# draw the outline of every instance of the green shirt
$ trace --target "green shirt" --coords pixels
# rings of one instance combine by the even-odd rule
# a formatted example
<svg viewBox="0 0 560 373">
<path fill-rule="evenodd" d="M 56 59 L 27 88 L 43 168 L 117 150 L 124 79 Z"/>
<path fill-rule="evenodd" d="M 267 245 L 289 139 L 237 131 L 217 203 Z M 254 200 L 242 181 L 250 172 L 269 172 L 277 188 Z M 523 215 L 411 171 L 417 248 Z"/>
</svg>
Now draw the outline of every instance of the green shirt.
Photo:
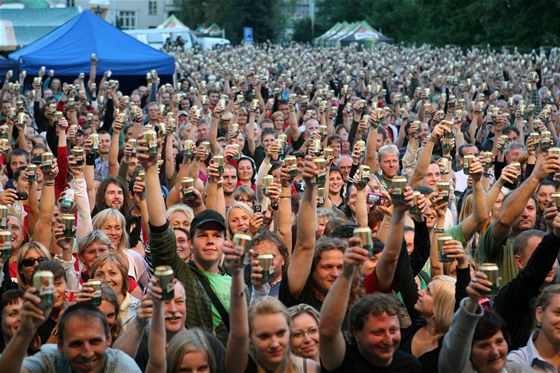
<svg viewBox="0 0 560 373">
<path fill-rule="evenodd" d="M 230 306 L 230 292 L 232 281 L 231 276 L 227 275 L 211 273 L 206 271 L 202 271 L 209 281 L 212 289 L 226 310 L 229 312 Z M 213 322 L 213 326 L 215 330 L 221 323 L 222 319 L 219 313 L 212 303 Z"/>
<path fill-rule="evenodd" d="M 513 251 L 513 242 L 514 238 L 510 234 L 505 241 L 500 243 L 496 242 L 492 232 L 494 225 L 490 225 L 480 238 L 479 245 L 480 259 L 482 263 L 486 262 L 498 264 L 499 268 L 499 275 L 501 278 L 500 287 L 502 287 L 516 277 L 518 273 L 518 269 L 515 263 Z"/>
<path fill-rule="evenodd" d="M 445 229 L 445 234 L 450 236 L 455 240 L 461 242 L 464 248 L 467 244 L 462 229 L 462 222 L 458 223 L 460 224 L 454 226 L 447 229 Z"/>
</svg>

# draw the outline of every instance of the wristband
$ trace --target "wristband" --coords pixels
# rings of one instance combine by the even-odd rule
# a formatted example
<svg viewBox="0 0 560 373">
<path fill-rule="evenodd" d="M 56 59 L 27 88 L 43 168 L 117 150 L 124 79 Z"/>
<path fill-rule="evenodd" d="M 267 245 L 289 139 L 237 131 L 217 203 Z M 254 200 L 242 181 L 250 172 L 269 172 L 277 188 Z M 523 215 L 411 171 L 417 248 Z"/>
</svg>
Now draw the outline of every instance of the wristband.
<svg viewBox="0 0 560 373">
<path fill-rule="evenodd" d="M 95 154 L 87 154 L 86 157 L 86 165 L 93 166 L 95 165 Z"/>
<path fill-rule="evenodd" d="M 43 182 L 43 186 L 53 186 L 55 185 L 55 181 L 53 179 L 52 181 L 44 180 Z"/>
<path fill-rule="evenodd" d="M 445 229 L 443 228 L 438 228 L 434 227 L 433 229 L 434 233 L 445 233 Z"/>
</svg>

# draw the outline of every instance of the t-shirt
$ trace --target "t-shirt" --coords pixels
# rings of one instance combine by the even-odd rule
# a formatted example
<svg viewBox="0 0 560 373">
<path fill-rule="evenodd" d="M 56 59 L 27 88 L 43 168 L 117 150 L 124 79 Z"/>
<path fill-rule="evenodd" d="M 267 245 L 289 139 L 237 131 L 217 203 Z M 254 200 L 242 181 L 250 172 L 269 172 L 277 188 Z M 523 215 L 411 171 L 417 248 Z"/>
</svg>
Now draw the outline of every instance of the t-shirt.
<svg viewBox="0 0 560 373">
<path fill-rule="evenodd" d="M 23 360 L 23 367 L 33 373 L 72 373 L 72 369 L 61 353 L 58 350 L 56 344 L 45 344 L 38 353 Z M 106 349 L 106 364 L 103 372 L 112 373 L 140 373 L 141 371 L 133 359 L 122 351 L 110 348 Z"/>
<path fill-rule="evenodd" d="M 450 236 L 455 240 L 461 242 L 464 248 L 467 244 L 462 229 L 462 222 L 457 225 L 453 226 L 449 228 L 445 229 L 445 234 Z"/>
<path fill-rule="evenodd" d="M 378 367 L 373 365 L 362 356 L 358 350 L 356 345 L 346 343 L 346 351 L 343 362 L 337 369 L 330 371 L 322 366 L 322 372 L 343 373 L 388 373 L 392 372 L 399 373 L 422 373 L 422 368 L 418 360 L 412 355 L 398 350 L 394 353 L 392 361 L 390 365 L 385 367 Z"/>
<path fill-rule="evenodd" d="M 211 273 L 206 271 L 202 271 L 209 281 L 212 289 L 226 310 L 229 312 L 230 306 L 230 291 L 232 282 L 232 278 L 228 275 Z M 222 319 L 218 311 L 212 303 L 213 323 L 213 328 L 216 330 L 221 323 Z"/>
<path fill-rule="evenodd" d="M 490 225 L 480 238 L 479 245 L 480 258 L 481 262 L 488 262 L 498 264 L 499 270 L 499 277 L 501 277 L 500 287 L 504 286 L 518 275 L 518 269 L 515 263 L 513 251 L 513 243 L 514 237 L 508 235 L 507 239 L 502 243 L 496 242 L 492 233 L 493 225 Z"/>
</svg>

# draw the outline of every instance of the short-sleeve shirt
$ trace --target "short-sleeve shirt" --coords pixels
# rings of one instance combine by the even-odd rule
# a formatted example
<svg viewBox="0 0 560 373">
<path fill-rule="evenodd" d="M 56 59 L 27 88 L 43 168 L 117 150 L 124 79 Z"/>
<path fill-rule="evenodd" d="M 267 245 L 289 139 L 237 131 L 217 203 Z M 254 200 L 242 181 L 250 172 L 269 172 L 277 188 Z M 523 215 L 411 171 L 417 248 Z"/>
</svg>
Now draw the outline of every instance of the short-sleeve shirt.
<svg viewBox="0 0 560 373">
<path fill-rule="evenodd" d="M 396 351 L 390 365 L 385 367 L 379 367 L 372 364 L 363 357 L 358 350 L 356 345 L 346 343 L 346 352 L 342 364 L 334 370 L 330 371 L 321 366 L 322 372 L 335 373 L 393 373 L 391 372 L 400 373 L 404 372 L 409 373 L 422 373 L 422 367 L 418 360 L 412 355 L 399 350 Z"/>
<path fill-rule="evenodd" d="M 61 353 L 59 352 L 56 344 L 45 344 L 38 353 L 23 360 L 23 367 L 33 373 L 72 373 L 72 369 Z M 133 359 L 122 351 L 114 349 L 107 348 L 106 353 L 106 363 L 103 372 L 112 373 L 140 373 L 141 371 Z"/>
<path fill-rule="evenodd" d="M 499 275 L 501 278 L 500 288 L 504 286 L 518 275 L 518 269 L 515 263 L 513 251 L 513 242 L 514 238 L 509 234 L 507 238 L 503 243 L 496 242 L 492 233 L 493 225 L 490 225 L 480 238 L 479 243 L 480 258 L 482 263 L 483 262 L 497 263 L 499 267 Z"/>
<path fill-rule="evenodd" d="M 459 224 L 446 229 L 445 228 L 445 233 L 453 238 L 453 240 L 460 241 L 464 248 L 467 244 L 462 229 L 462 222 Z"/>
<path fill-rule="evenodd" d="M 205 276 L 206 276 L 210 283 L 212 289 L 226 310 L 229 312 L 230 306 L 230 291 L 232 282 L 232 278 L 228 275 L 211 273 L 206 271 L 201 270 Z M 214 330 L 218 328 L 222 321 L 221 317 L 219 313 L 212 303 L 213 322 L 213 326 Z"/>
</svg>

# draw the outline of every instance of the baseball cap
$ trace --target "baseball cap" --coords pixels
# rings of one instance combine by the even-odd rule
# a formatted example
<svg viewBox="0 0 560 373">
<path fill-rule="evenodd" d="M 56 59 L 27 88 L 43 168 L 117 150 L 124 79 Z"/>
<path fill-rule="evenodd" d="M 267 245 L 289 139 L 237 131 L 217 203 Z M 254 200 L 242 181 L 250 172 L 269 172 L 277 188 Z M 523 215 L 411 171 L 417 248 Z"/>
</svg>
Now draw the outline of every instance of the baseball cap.
<svg viewBox="0 0 560 373">
<path fill-rule="evenodd" d="M 188 116 L 188 112 L 183 110 L 182 110 L 178 112 L 178 116 L 185 115 L 183 116 Z"/>
<path fill-rule="evenodd" d="M 214 210 L 208 209 L 203 211 L 196 215 L 191 223 L 191 230 L 202 228 L 205 224 L 212 223 L 218 224 L 222 230 L 226 230 L 225 221 L 224 217 L 219 213 Z"/>
</svg>

